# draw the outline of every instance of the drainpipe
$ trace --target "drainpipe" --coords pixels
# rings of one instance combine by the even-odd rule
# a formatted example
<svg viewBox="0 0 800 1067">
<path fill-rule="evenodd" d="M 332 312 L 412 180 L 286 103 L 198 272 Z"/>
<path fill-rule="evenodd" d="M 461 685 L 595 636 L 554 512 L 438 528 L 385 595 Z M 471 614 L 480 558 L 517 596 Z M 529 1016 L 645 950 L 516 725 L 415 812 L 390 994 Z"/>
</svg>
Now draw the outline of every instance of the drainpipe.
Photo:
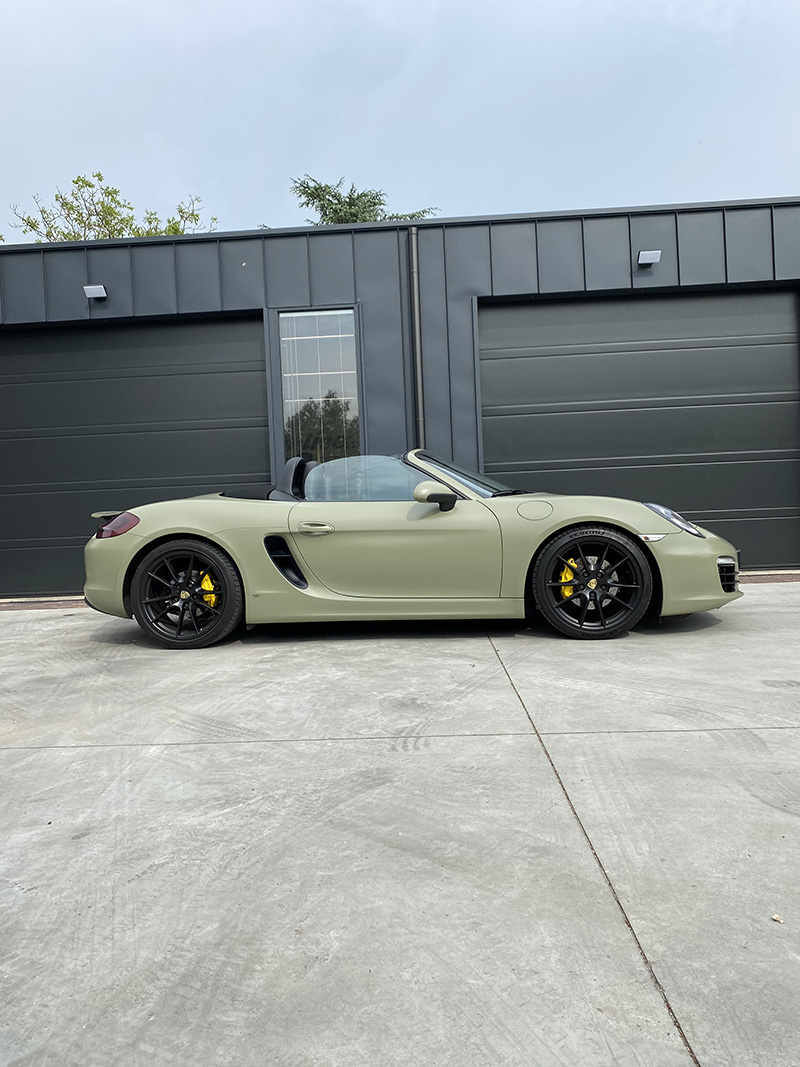
<svg viewBox="0 0 800 1067">
<path fill-rule="evenodd" d="M 411 316 L 416 418 L 416 447 L 423 449 L 426 445 L 424 406 L 422 348 L 421 311 L 419 264 L 418 227 L 412 226 L 409 231 L 410 249 Z"/>
</svg>

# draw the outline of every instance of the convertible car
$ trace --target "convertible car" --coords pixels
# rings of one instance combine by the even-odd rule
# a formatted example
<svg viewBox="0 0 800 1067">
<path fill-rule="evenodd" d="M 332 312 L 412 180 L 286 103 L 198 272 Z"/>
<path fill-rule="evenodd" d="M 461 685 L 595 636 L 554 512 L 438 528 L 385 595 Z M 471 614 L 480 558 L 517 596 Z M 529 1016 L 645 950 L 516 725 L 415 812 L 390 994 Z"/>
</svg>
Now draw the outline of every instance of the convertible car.
<svg viewBox="0 0 800 1067">
<path fill-rule="evenodd" d="M 102 523 L 85 550 L 87 603 L 104 613 L 135 620 L 149 637 L 167 648 L 200 648 L 222 640 L 241 624 L 350 620 L 464 618 L 522 618 L 536 610 L 563 635 L 585 639 L 612 638 L 630 630 L 647 614 L 672 616 L 718 608 L 738 597 L 738 553 L 732 545 L 663 506 L 613 498 L 520 492 L 415 448 L 401 457 L 355 456 L 317 464 L 298 457 L 288 461 L 275 487 L 258 499 L 216 494 L 148 504 L 131 511 L 94 513 Z"/>
</svg>

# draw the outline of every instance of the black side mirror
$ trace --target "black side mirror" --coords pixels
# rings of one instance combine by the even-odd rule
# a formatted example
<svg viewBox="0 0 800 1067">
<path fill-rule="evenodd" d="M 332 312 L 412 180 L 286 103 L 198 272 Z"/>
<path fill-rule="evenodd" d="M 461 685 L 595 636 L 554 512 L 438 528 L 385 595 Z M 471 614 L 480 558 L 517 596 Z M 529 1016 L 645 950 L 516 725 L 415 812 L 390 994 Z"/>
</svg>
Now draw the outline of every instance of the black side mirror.
<svg viewBox="0 0 800 1067">
<path fill-rule="evenodd" d="M 420 483 L 415 487 L 413 495 L 416 502 L 437 504 L 441 512 L 447 512 L 454 508 L 458 498 L 457 494 L 442 484 L 431 480 Z"/>
</svg>

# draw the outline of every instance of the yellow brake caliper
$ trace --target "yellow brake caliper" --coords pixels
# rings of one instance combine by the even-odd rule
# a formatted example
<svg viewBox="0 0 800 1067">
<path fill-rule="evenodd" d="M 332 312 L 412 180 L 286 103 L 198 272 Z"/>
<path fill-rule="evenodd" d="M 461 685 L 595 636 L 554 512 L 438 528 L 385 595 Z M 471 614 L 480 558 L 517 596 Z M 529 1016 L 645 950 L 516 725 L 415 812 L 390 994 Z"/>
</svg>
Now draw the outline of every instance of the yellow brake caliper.
<svg viewBox="0 0 800 1067">
<path fill-rule="evenodd" d="M 206 573 L 201 583 L 201 588 L 211 594 L 203 597 L 204 601 L 212 608 L 216 606 L 218 597 L 214 592 L 215 587 L 209 574 Z"/>
<path fill-rule="evenodd" d="M 571 557 L 568 561 L 570 567 L 564 566 L 558 581 L 565 582 L 574 579 L 574 571 L 569 568 L 572 567 L 577 571 L 578 565 Z M 574 591 L 574 586 L 563 586 L 561 589 L 562 598 L 568 598 L 572 596 Z"/>
</svg>

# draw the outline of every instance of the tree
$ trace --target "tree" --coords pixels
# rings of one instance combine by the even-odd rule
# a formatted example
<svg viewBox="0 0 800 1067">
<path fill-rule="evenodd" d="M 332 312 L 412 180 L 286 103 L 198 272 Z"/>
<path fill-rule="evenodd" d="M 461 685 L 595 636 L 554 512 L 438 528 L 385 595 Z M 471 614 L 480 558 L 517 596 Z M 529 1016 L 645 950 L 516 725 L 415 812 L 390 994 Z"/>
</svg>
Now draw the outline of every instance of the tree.
<svg viewBox="0 0 800 1067">
<path fill-rule="evenodd" d="M 358 454 L 360 449 L 359 427 L 358 416 L 350 416 L 350 401 L 341 399 L 334 390 L 329 390 L 323 400 L 309 399 L 295 412 L 286 419 L 284 429 L 286 457 L 301 455 L 308 460 L 320 461 Z"/>
<path fill-rule="evenodd" d="M 301 206 L 318 213 L 319 219 L 306 219 L 307 224 L 324 225 L 421 219 L 436 214 L 437 208 L 427 208 L 405 214 L 388 213 L 386 209 L 386 196 L 383 191 L 372 189 L 357 190 L 355 184 L 351 183 L 349 190 L 343 193 L 342 188 L 345 179 L 341 178 L 335 185 L 325 184 L 305 174 L 302 179 L 291 179 L 291 191 L 297 198 Z"/>
<path fill-rule="evenodd" d="M 37 209 L 29 215 L 20 210 L 18 205 L 12 206 L 13 215 L 20 221 L 11 224 L 25 234 L 35 233 L 39 242 L 77 241 L 110 238 L 139 237 L 182 234 L 200 229 L 202 205 L 201 197 L 193 196 L 178 204 L 173 215 L 162 221 L 156 212 L 149 210 L 144 212 L 141 221 L 137 221 L 132 205 L 122 197 L 119 189 L 107 184 L 102 173 L 98 171 L 88 177 L 80 175 L 73 179 L 67 193 L 57 188 L 53 204 L 44 204 L 38 195 L 32 196 Z M 218 220 L 212 216 L 208 229 L 213 231 Z"/>
</svg>

